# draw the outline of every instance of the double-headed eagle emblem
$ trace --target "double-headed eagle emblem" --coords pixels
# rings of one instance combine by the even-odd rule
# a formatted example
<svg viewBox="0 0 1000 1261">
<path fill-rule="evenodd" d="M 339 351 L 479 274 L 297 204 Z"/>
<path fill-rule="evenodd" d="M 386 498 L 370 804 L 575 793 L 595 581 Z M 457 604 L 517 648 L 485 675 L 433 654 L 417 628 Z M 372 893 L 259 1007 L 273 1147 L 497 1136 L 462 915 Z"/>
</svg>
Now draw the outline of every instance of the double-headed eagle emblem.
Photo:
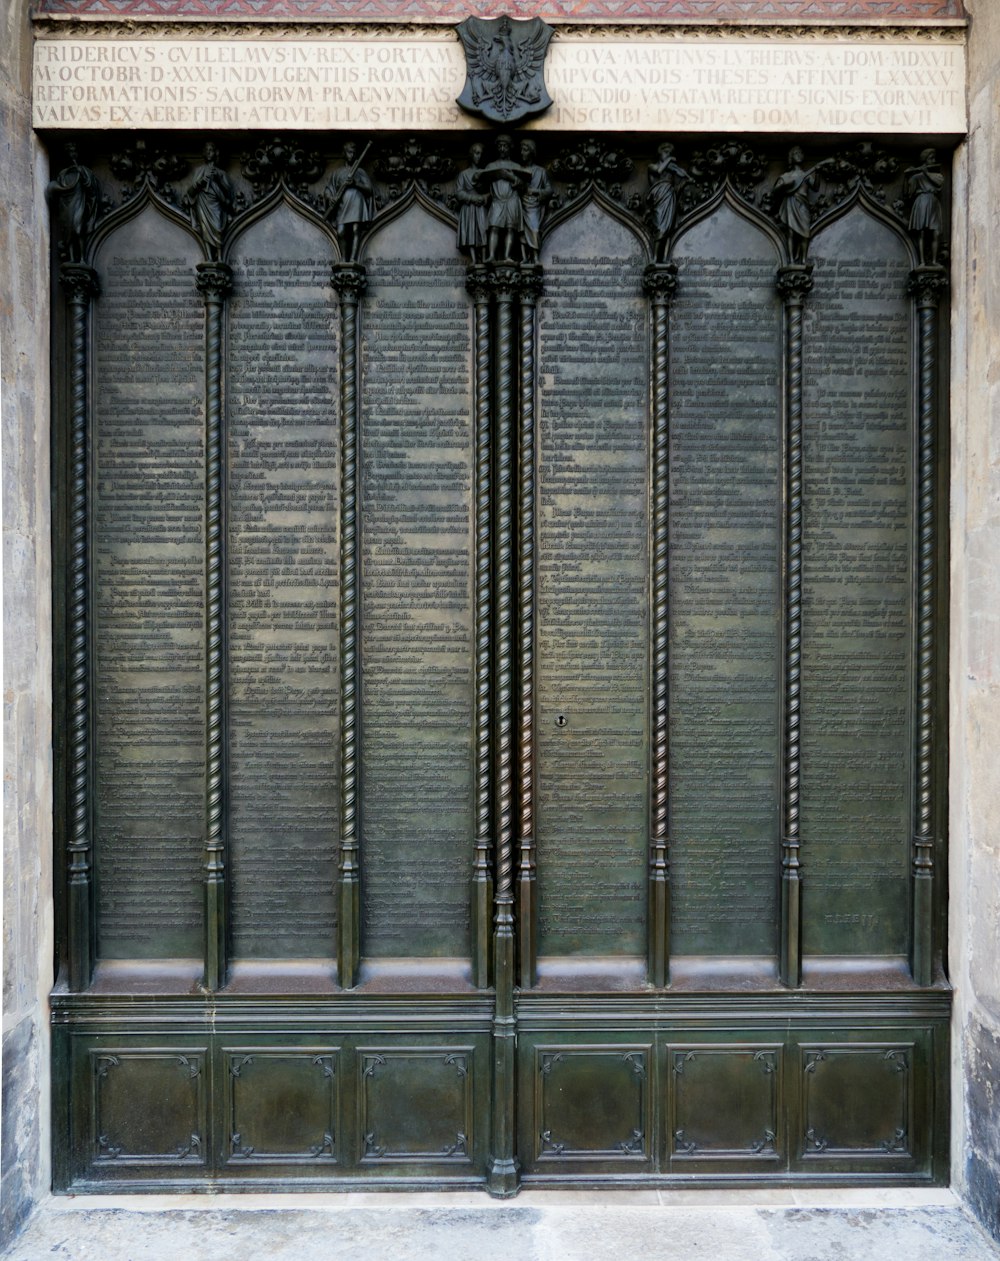
<svg viewBox="0 0 1000 1261">
<path fill-rule="evenodd" d="M 496 19 L 467 18 L 456 29 L 465 49 L 467 62 L 467 81 L 457 102 L 460 106 L 493 122 L 508 124 L 541 113 L 553 103 L 545 87 L 543 71 L 545 55 L 554 30 L 539 18 L 517 20 L 503 16 Z"/>
</svg>

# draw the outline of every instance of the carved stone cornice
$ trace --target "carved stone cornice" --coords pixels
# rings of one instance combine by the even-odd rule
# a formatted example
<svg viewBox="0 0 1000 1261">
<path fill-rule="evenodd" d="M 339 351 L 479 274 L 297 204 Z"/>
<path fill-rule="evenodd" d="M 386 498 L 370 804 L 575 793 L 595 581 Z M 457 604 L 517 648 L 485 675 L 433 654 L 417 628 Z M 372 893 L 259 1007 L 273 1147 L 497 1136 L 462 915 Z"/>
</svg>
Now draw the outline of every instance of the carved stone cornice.
<svg viewBox="0 0 1000 1261">
<path fill-rule="evenodd" d="M 159 19 L 147 14 L 130 20 L 102 15 L 105 10 L 95 8 L 90 19 L 78 15 L 37 12 L 32 20 L 36 34 L 44 39 L 71 38 L 194 40 L 219 39 L 329 39 L 333 31 L 338 38 L 397 38 L 403 33 L 408 40 L 440 41 L 451 34 L 446 26 L 419 23 L 399 25 L 386 22 L 331 19 L 327 24 L 309 20 L 264 22 L 255 21 L 179 20 L 175 15 Z M 760 39 L 763 28 L 768 31 L 768 38 L 795 41 L 943 41 L 964 42 L 966 19 L 952 19 L 951 25 L 886 23 L 876 26 L 830 21 L 807 25 L 778 23 L 762 18 L 745 24 L 643 24 L 640 29 L 643 38 L 698 40 L 709 42 Z M 553 22 L 556 35 L 598 41 L 637 37 L 637 25 L 612 22 L 606 24 Z"/>
</svg>

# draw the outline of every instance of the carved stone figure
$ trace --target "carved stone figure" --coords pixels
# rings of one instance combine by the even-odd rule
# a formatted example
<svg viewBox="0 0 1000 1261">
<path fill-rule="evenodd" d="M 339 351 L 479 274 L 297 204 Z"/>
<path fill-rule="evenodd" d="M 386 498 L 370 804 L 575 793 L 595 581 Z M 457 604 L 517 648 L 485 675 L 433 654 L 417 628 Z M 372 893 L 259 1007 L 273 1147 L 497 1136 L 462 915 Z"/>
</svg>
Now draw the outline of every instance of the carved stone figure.
<svg viewBox="0 0 1000 1261">
<path fill-rule="evenodd" d="M 477 179 L 481 170 L 484 151 L 484 146 L 477 142 L 470 147 L 469 156 L 471 165 L 457 175 L 455 197 L 459 205 L 457 243 L 461 252 L 468 254 L 474 264 L 482 261 L 487 242 L 487 195 L 477 187 Z"/>
<path fill-rule="evenodd" d="M 68 143 L 66 150 L 69 163 L 47 186 L 46 194 L 60 229 L 60 237 L 65 260 L 72 263 L 82 262 L 86 241 L 94 226 L 99 212 L 101 199 L 100 186 L 96 177 L 90 169 L 79 163 L 76 146 Z"/>
<path fill-rule="evenodd" d="M 334 223 L 341 246 L 344 261 L 357 262 L 359 253 L 361 236 L 364 226 L 374 217 L 374 193 L 372 181 L 360 164 L 368 150 L 368 145 L 359 157 L 355 141 L 346 141 L 343 151 L 345 165 L 335 171 L 325 190 L 326 217 Z"/>
<path fill-rule="evenodd" d="M 213 260 L 219 260 L 224 232 L 235 207 L 235 193 L 232 183 L 226 174 L 218 165 L 218 149 L 210 141 L 204 148 L 204 164 L 195 171 L 191 185 L 184 196 L 183 203 L 191 212 L 192 221 L 199 230 L 209 250 L 209 257 Z"/>
<path fill-rule="evenodd" d="M 812 209 L 815 199 L 818 182 L 815 172 L 831 163 L 833 159 L 825 159 L 808 170 L 804 168 L 804 152 L 799 146 L 794 146 L 788 154 L 788 170 L 776 180 L 773 192 L 777 203 L 777 216 L 784 226 L 787 234 L 790 262 L 799 264 L 805 263 L 812 227 Z"/>
<path fill-rule="evenodd" d="M 461 107 L 497 123 L 510 123 L 543 112 L 552 103 L 543 81 L 544 58 L 554 30 L 538 17 L 522 22 L 504 16 L 493 19 L 469 17 L 456 28 L 466 53 L 467 65 L 467 81 L 457 102 Z"/>
<path fill-rule="evenodd" d="M 932 148 L 927 148 L 920 153 L 920 165 L 908 168 L 905 174 L 907 191 L 913 198 L 908 228 L 917 236 L 920 265 L 937 265 L 941 233 L 943 226 L 943 216 L 939 194 L 945 180 L 936 158 L 936 151 Z"/>
<path fill-rule="evenodd" d="M 540 254 L 541 238 L 541 225 L 546 206 L 553 194 L 553 189 L 546 170 L 535 162 L 536 149 L 535 142 L 529 138 L 521 141 L 519 153 L 521 164 L 529 179 L 521 196 L 523 215 L 523 259 L 527 262 L 537 262 Z"/>
<path fill-rule="evenodd" d="M 510 136 L 501 133 L 496 140 L 497 157 L 480 172 L 477 180 L 490 188 L 487 219 L 488 231 L 488 261 L 514 261 L 514 246 L 522 240 L 524 221 L 521 192 L 528 182 L 530 173 L 513 160 L 513 145 Z"/>
<path fill-rule="evenodd" d="M 676 218 L 677 202 L 676 192 L 678 184 L 689 178 L 687 173 L 674 159 L 674 145 L 666 141 L 658 147 L 658 161 L 651 163 L 648 169 L 650 185 L 647 195 L 655 238 L 655 262 L 664 263 L 670 234 Z"/>
</svg>

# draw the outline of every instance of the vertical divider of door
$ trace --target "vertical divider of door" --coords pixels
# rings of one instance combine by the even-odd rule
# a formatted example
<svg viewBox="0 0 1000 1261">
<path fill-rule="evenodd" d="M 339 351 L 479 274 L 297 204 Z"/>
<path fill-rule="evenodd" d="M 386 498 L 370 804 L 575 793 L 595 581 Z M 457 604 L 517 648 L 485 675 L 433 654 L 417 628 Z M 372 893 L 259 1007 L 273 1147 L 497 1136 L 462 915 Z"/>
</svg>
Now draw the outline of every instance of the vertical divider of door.
<svg viewBox="0 0 1000 1261">
<path fill-rule="evenodd" d="M 776 286 L 784 304 L 785 362 L 784 522 L 783 629 L 784 664 L 783 683 L 782 763 L 779 976 L 784 985 L 795 988 L 801 984 L 802 906 L 800 804 L 802 620 L 803 474 L 803 407 L 802 403 L 803 303 L 814 282 L 812 264 L 795 263 L 779 268 Z"/>
<path fill-rule="evenodd" d="M 916 580 L 915 607 L 916 642 L 915 713 L 915 759 L 912 855 L 912 880 L 911 971 L 916 984 L 929 987 L 933 979 L 934 800 L 934 697 L 936 638 L 935 598 L 936 570 L 935 566 L 937 335 L 938 304 L 948 285 L 947 272 L 938 264 L 917 267 L 911 274 L 909 289 L 916 302 L 918 340 Z"/>
<path fill-rule="evenodd" d="M 492 706 L 492 448 L 490 347 L 490 295 L 488 271 L 483 264 L 473 264 L 468 268 L 466 284 L 474 305 L 474 413 L 476 454 L 475 497 L 475 828 L 472 883 L 471 944 L 473 983 L 478 989 L 488 988 L 491 978 L 491 951 L 493 900 L 493 882 L 491 866 L 492 792 L 492 745 L 491 734 Z"/>
<path fill-rule="evenodd" d="M 492 280 L 496 301 L 496 567 L 495 608 L 496 659 L 494 688 L 495 708 L 496 825 L 494 951 L 495 1014 L 493 1032 L 493 1094 L 491 1145 L 487 1187 L 494 1196 L 512 1196 L 517 1188 L 517 1163 L 514 1154 L 514 1100 L 516 1025 L 513 1002 L 514 974 L 514 890 L 513 867 L 515 834 L 513 689 L 515 672 L 514 633 L 514 528 L 513 445 L 514 399 L 513 309 L 519 274 L 515 266 L 501 264 L 493 267 Z"/>
<path fill-rule="evenodd" d="M 341 778 L 337 945 L 338 981 L 343 989 L 356 987 L 360 960 L 360 845 L 361 821 L 359 780 L 361 703 L 359 683 L 358 480 L 358 372 L 360 301 L 368 281 L 364 264 L 349 262 L 332 265 L 332 283 L 340 295 L 341 347 L 341 587 L 340 650 L 341 682 Z"/>
<path fill-rule="evenodd" d="M 64 263 L 60 270 L 60 281 L 68 296 L 70 332 L 69 575 L 68 625 L 69 821 L 67 848 L 68 950 L 69 984 L 72 991 L 87 989 L 92 977 L 95 949 L 92 869 L 93 863 L 91 809 L 91 740 L 90 637 L 88 515 L 88 324 L 91 300 L 100 290 L 95 270 L 84 263 Z"/>
<path fill-rule="evenodd" d="M 517 595 L 518 655 L 518 760 L 519 842 L 517 914 L 518 984 L 525 989 L 534 985 L 537 959 L 536 850 L 534 820 L 534 680 L 535 589 L 535 375 L 536 309 L 544 285 L 541 264 L 534 264 L 519 275 L 520 311 L 518 487 Z"/>
<path fill-rule="evenodd" d="M 214 992 L 226 982 L 228 926 L 227 885 L 228 778 L 226 727 L 227 696 L 226 571 L 225 521 L 226 473 L 222 355 L 225 299 L 232 289 L 232 271 L 226 263 L 210 261 L 196 265 L 196 284 L 205 301 L 206 473 L 206 826 L 204 858 L 204 987 Z"/>
<path fill-rule="evenodd" d="M 669 382 L 669 309 L 679 281 L 676 263 L 653 264 L 644 269 L 643 287 L 651 305 L 651 371 L 650 378 L 652 425 L 650 460 L 651 538 L 650 600 L 651 608 L 650 797 L 647 943 L 647 981 L 657 988 L 669 984 L 670 921 L 669 816 Z"/>
</svg>

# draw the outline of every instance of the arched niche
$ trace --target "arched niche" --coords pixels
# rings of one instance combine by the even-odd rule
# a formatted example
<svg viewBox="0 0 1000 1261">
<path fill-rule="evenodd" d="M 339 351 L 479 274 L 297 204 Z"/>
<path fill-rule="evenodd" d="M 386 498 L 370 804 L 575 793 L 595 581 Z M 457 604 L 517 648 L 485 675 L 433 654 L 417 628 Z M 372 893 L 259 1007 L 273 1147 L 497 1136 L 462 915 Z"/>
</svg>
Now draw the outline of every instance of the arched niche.
<svg viewBox="0 0 1000 1261">
<path fill-rule="evenodd" d="M 780 765 L 782 322 L 774 284 L 779 258 L 773 239 L 724 201 L 679 237 L 673 252 L 680 279 L 670 316 L 669 571 L 670 819 L 673 953 L 680 955 L 772 956 L 775 946 Z"/>
<path fill-rule="evenodd" d="M 453 228 L 415 199 L 369 237 L 366 248 L 367 289 L 362 308 L 359 460 L 362 702 L 362 943 L 368 957 L 469 957 L 469 892 L 473 858 L 474 608 L 473 587 L 475 446 L 472 311 Z"/>
<path fill-rule="evenodd" d="M 99 957 L 106 959 L 201 956 L 205 737 L 204 314 L 194 275 L 202 255 L 192 235 L 149 203 L 105 235 L 94 255 L 102 291 L 94 306 L 92 351 L 91 512 L 93 705 L 94 717 L 94 839 Z"/>
<path fill-rule="evenodd" d="M 543 243 L 544 295 L 539 305 L 536 524 L 537 550 L 536 668 L 538 930 L 542 972 L 546 957 L 644 955 L 647 856 L 649 630 L 648 549 L 648 344 L 642 280 L 644 248 L 633 232 L 593 200 L 555 228 Z"/>
<path fill-rule="evenodd" d="M 810 249 L 815 285 L 806 302 L 803 356 L 803 441 L 804 477 L 801 815 L 805 952 L 820 955 L 904 955 L 907 949 L 910 813 L 912 648 L 910 622 L 912 596 L 911 335 L 907 283 L 911 262 L 907 244 L 887 224 L 857 205 L 818 234 Z"/>
<path fill-rule="evenodd" d="M 233 278 L 226 340 L 228 611 L 229 838 L 233 958 L 328 958 L 334 953 L 340 780 L 339 577 L 340 518 L 339 311 L 330 271 L 336 253 L 330 237 L 286 202 L 280 201 L 238 235 L 229 252 Z"/>
</svg>

